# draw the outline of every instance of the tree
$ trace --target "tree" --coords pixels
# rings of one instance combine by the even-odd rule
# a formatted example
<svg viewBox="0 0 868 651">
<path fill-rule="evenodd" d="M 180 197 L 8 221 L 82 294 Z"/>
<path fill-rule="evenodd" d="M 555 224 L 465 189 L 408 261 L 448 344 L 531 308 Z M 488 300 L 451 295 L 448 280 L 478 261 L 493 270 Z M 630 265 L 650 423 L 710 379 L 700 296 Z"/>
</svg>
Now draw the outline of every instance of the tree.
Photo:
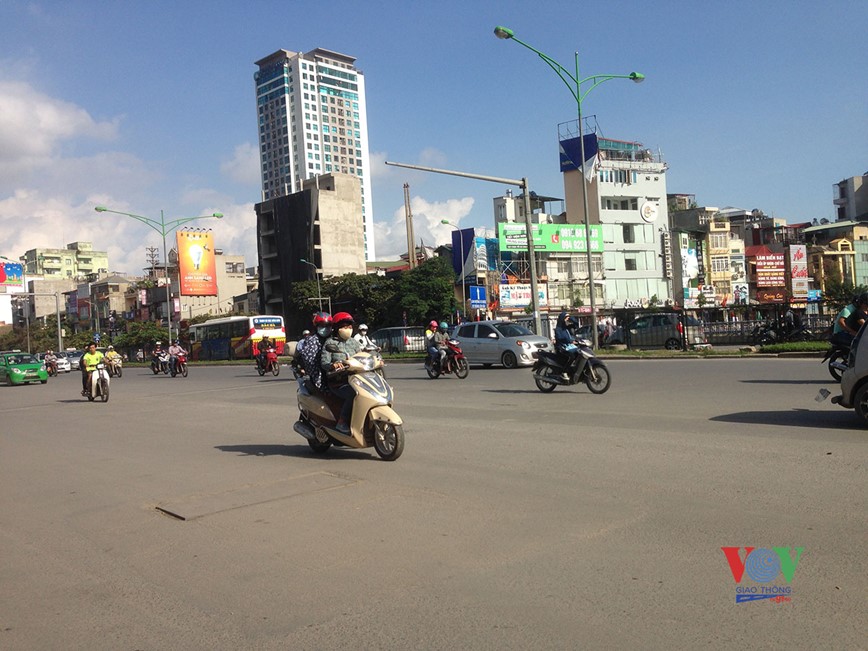
<svg viewBox="0 0 868 651">
<path fill-rule="evenodd" d="M 129 322 L 128 331 L 115 338 L 114 345 L 119 348 L 126 349 L 141 348 L 152 345 L 156 341 L 168 342 L 168 333 L 167 329 L 161 327 L 155 322 L 151 321 Z"/>
<path fill-rule="evenodd" d="M 405 273 L 398 279 L 396 296 L 390 311 L 391 323 L 401 323 L 405 312 L 408 324 L 420 324 L 432 319 L 440 320 L 452 313 L 455 307 L 454 288 L 454 272 L 448 257 L 436 257 L 424 262 L 419 266 Z"/>
<path fill-rule="evenodd" d="M 834 309 L 839 310 L 852 301 L 853 297 L 862 293 L 868 292 L 868 288 L 864 285 L 855 286 L 850 283 L 841 282 L 840 280 L 831 280 L 826 283 L 824 297 L 826 301 L 827 305 L 832 305 Z"/>
</svg>

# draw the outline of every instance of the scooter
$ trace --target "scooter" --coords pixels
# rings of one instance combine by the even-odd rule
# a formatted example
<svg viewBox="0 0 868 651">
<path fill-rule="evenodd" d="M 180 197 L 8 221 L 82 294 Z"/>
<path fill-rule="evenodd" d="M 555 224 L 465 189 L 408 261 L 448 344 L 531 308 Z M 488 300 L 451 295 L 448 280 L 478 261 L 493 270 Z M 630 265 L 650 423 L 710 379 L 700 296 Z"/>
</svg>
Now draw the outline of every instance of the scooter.
<svg viewBox="0 0 868 651">
<path fill-rule="evenodd" d="M 344 362 L 344 368 L 336 373 L 348 373 L 347 381 L 356 393 L 348 434 L 343 434 L 335 428 L 344 400 L 332 394 L 323 394 L 316 391 L 307 379 L 299 379 L 298 404 L 300 415 L 293 427 L 294 431 L 304 437 L 313 451 L 318 454 L 323 454 L 334 444 L 358 449 L 373 447 L 382 460 L 393 461 L 400 457 L 404 448 L 403 419 L 392 409 L 393 391 L 382 375 L 377 372 L 383 365 L 381 354 L 360 351 Z"/>
<path fill-rule="evenodd" d="M 850 347 L 832 343 L 830 348 L 826 352 L 821 363 L 826 363 L 830 374 L 837 381 L 841 381 L 843 373 L 847 370 L 848 366 L 847 362 L 850 351 Z"/>
<path fill-rule="evenodd" d="M 169 374 L 169 357 L 168 352 L 164 351 L 158 355 L 156 354 L 152 357 L 151 368 L 152 372 L 156 375 L 161 372 L 165 374 Z"/>
<path fill-rule="evenodd" d="M 87 397 L 89 401 L 94 401 L 97 397 L 101 398 L 102 402 L 107 402 L 109 398 L 110 384 L 110 379 L 109 374 L 104 363 L 100 362 L 97 365 L 95 370 L 91 372 L 88 381 L 88 388 Z"/>
<path fill-rule="evenodd" d="M 558 385 L 569 386 L 583 382 L 587 384 L 589 390 L 595 394 L 603 394 L 609 389 L 611 382 L 611 375 L 605 364 L 595 356 L 591 342 L 586 339 L 577 339 L 573 345 L 578 348 L 578 355 L 574 362 L 558 352 L 552 353 L 544 351 L 540 351 L 532 370 L 535 383 L 540 392 L 552 392 Z"/>
<path fill-rule="evenodd" d="M 122 358 L 116 357 L 112 359 L 106 359 L 106 366 L 108 373 L 110 377 L 122 377 Z"/>
<path fill-rule="evenodd" d="M 276 350 L 273 346 L 266 349 L 266 361 L 264 367 L 258 355 L 256 359 L 257 370 L 260 376 L 264 376 L 269 370 L 274 376 L 278 376 L 280 371 L 280 367 Z"/>
<path fill-rule="evenodd" d="M 187 358 L 186 353 L 183 353 L 176 356 L 175 365 L 171 372 L 172 378 L 179 374 L 183 376 L 183 377 L 187 377 L 188 373 Z"/>
<path fill-rule="evenodd" d="M 435 379 L 442 374 L 447 374 L 454 373 L 457 378 L 462 379 L 466 378 L 469 373 L 469 366 L 467 360 L 462 351 L 459 341 L 450 338 L 446 343 L 446 356 L 441 366 L 440 355 L 433 362 L 429 356 L 426 360 L 425 368 L 430 378 Z"/>
</svg>

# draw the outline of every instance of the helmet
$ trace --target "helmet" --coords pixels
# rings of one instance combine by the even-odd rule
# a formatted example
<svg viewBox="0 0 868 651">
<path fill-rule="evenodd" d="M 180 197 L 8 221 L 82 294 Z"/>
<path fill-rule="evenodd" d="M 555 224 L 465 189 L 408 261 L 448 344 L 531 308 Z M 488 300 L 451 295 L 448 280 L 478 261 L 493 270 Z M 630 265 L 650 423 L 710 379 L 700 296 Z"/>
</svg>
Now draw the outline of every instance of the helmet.
<svg viewBox="0 0 868 651">
<path fill-rule="evenodd" d="M 175 345 L 180 345 L 180 339 L 177 339 L 174 341 Z"/>
<path fill-rule="evenodd" d="M 305 329 L 302 333 L 302 337 L 306 337 L 310 335 L 310 330 Z"/>
<path fill-rule="evenodd" d="M 114 350 L 114 349 L 113 345 L 109 345 L 107 348 L 107 350 Z"/>
<path fill-rule="evenodd" d="M 429 324 L 429 328 L 433 330 L 434 329 L 438 328 L 438 324 L 436 321 L 432 320 Z"/>
<path fill-rule="evenodd" d="M 332 318 L 330 314 L 326 312 L 316 312 L 313 317 L 313 323 L 314 327 L 327 326 L 332 324 Z"/>
<path fill-rule="evenodd" d="M 448 324 L 444 321 L 445 322 L 440 322 L 439 327 L 439 329 L 443 330 L 447 330 L 448 328 Z"/>
<path fill-rule="evenodd" d="M 855 302 L 858 304 L 868 304 L 868 292 L 861 293 L 863 294 L 858 295 Z"/>
<path fill-rule="evenodd" d="M 347 312 L 340 312 L 335 314 L 332 318 L 332 322 L 333 326 L 339 328 L 345 325 L 354 325 L 354 320 L 352 315 Z"/>
<path fill-rule="evenodd" d="M 361 324 L 358 326 L 358 330 L 361 331 L 366 331 L 368 330 L 368 326 L 365 324 Z"/>
</svg>

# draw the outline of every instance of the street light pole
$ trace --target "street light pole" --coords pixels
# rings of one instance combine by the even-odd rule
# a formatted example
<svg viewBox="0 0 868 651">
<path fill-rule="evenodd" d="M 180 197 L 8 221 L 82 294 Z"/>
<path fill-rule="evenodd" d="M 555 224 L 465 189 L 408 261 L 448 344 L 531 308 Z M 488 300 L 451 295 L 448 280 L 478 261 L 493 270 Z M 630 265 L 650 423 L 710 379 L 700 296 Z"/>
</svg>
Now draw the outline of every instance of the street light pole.
<svg viewBox="0 0 868 651">
<path fill-rule="evenodd" d="M 515 185 L 521 188 L 524 193 L 526 238 L 528 249 L 528 255 L 530 260 L 531 304 L 534 316 L 535 332 L 541 335 L 541 317 L 539 307 L 539 298 L 536 268 L 534 263 L 535 255 L 530 211 L 529 188 L 528 178 L 524 176 L 521 180 L 482 175 L 450 170 L 440 169 L 403 163 L 385 161 L 385 164 L 423 171 L 438 173 L 510 185 Z"/>
<path fill-rule="evenodd" d="M 466 310 L 466 299 L 465 276 L 464 269 L 465 271 L 465 262 L 463 244 L 463 236 L 460 228 L 456 225 L 447 220 L 443 219 L 442 218 L 441 223 L 452 227 L 458 231 L 460 248 L 460 260 L 461 258 L 460 268 L 462 287 L 462 312 Z"/>
<path fill-rule="evenodd" d="M 317 297 L 319 309 L 320 313 L 322 310 L 322 299 L 320 281 L 318 270 L 315 264 L 302 258 L 299 262 L 309 265 L 314 269 L 314 273 L 317 284 Z"/>
<path fill-rule="evenodd" d="M 169 340 L 171 344 L 172 338 L 170 278 L 168 272 L 168 261 L 166 235 L 183 224 L 200 219 L 211 218 L 221 219 L 224 215 L 218 212 L 201 216 L 177 219 L 166 223 L 163 210 L 160 211 L 160 221 L 139 215 L 110 209 L 104 206 L 95 206 L 95 211 L 102 213 L 112 213 L 130 217 L 145 224 L 162 235 L 164 265 L 164 282 L 166 287 L 167 319 Z"/>
<path fill-rule="evenodd" d="M 494 30 L 494 34 L 501 39 L 512 40 L 537 54 L 560 78 L 568 88 L 577 104 L 578 124 L 578 135 L 580 142 L 580 157 L 581 182 L 584 216 L 585 238 L 588 272 L 588 278 L 593 342 L 594 348 L 598 347 L 597 316 L 595 290 L 593 279 L 593 260 L 590 237 L 590 220 L 587 195 L 587 180 L 582 118 L 582 103 L 588 94 L 601 83 L 613 79 L 629 79 L 639 84 L 646 78 L 642 73 L 632 72 L 627 75 L 594 75 L 581 79 L 579 75 L 579 63 L 578 52 L 575 52 L 575 75 L 570 74 L 563 66 L 550 57 L 517 38 L 511 29 L 498 25 Z M 581 88 L 587 81 L 592 84 L 583 94 Z"/>
</svg>

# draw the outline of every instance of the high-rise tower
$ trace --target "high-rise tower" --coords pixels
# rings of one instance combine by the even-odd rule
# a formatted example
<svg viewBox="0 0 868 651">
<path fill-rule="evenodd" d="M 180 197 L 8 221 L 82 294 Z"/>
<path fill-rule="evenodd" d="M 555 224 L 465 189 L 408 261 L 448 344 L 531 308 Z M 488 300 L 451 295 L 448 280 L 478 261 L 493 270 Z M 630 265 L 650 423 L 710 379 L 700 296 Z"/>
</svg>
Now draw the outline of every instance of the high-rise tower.
<svg viewBox="0 0 868 651">
<path fill-rule="evenodd" d="M 356 58 L 318 47 L 307 54 L 280 50 L 256 62 L 260 69 L 255 73 L 262 187 L 262 200 L 266 201 L 300 191 L 304 181 L 324 174 L 341 173 L 357 176 L 360 180 L 362 213 L 359 217 L 363 224 L 366 261 L 375 257 L 365 94 L 363 73 L 353 66 Z"/>
</svg>

